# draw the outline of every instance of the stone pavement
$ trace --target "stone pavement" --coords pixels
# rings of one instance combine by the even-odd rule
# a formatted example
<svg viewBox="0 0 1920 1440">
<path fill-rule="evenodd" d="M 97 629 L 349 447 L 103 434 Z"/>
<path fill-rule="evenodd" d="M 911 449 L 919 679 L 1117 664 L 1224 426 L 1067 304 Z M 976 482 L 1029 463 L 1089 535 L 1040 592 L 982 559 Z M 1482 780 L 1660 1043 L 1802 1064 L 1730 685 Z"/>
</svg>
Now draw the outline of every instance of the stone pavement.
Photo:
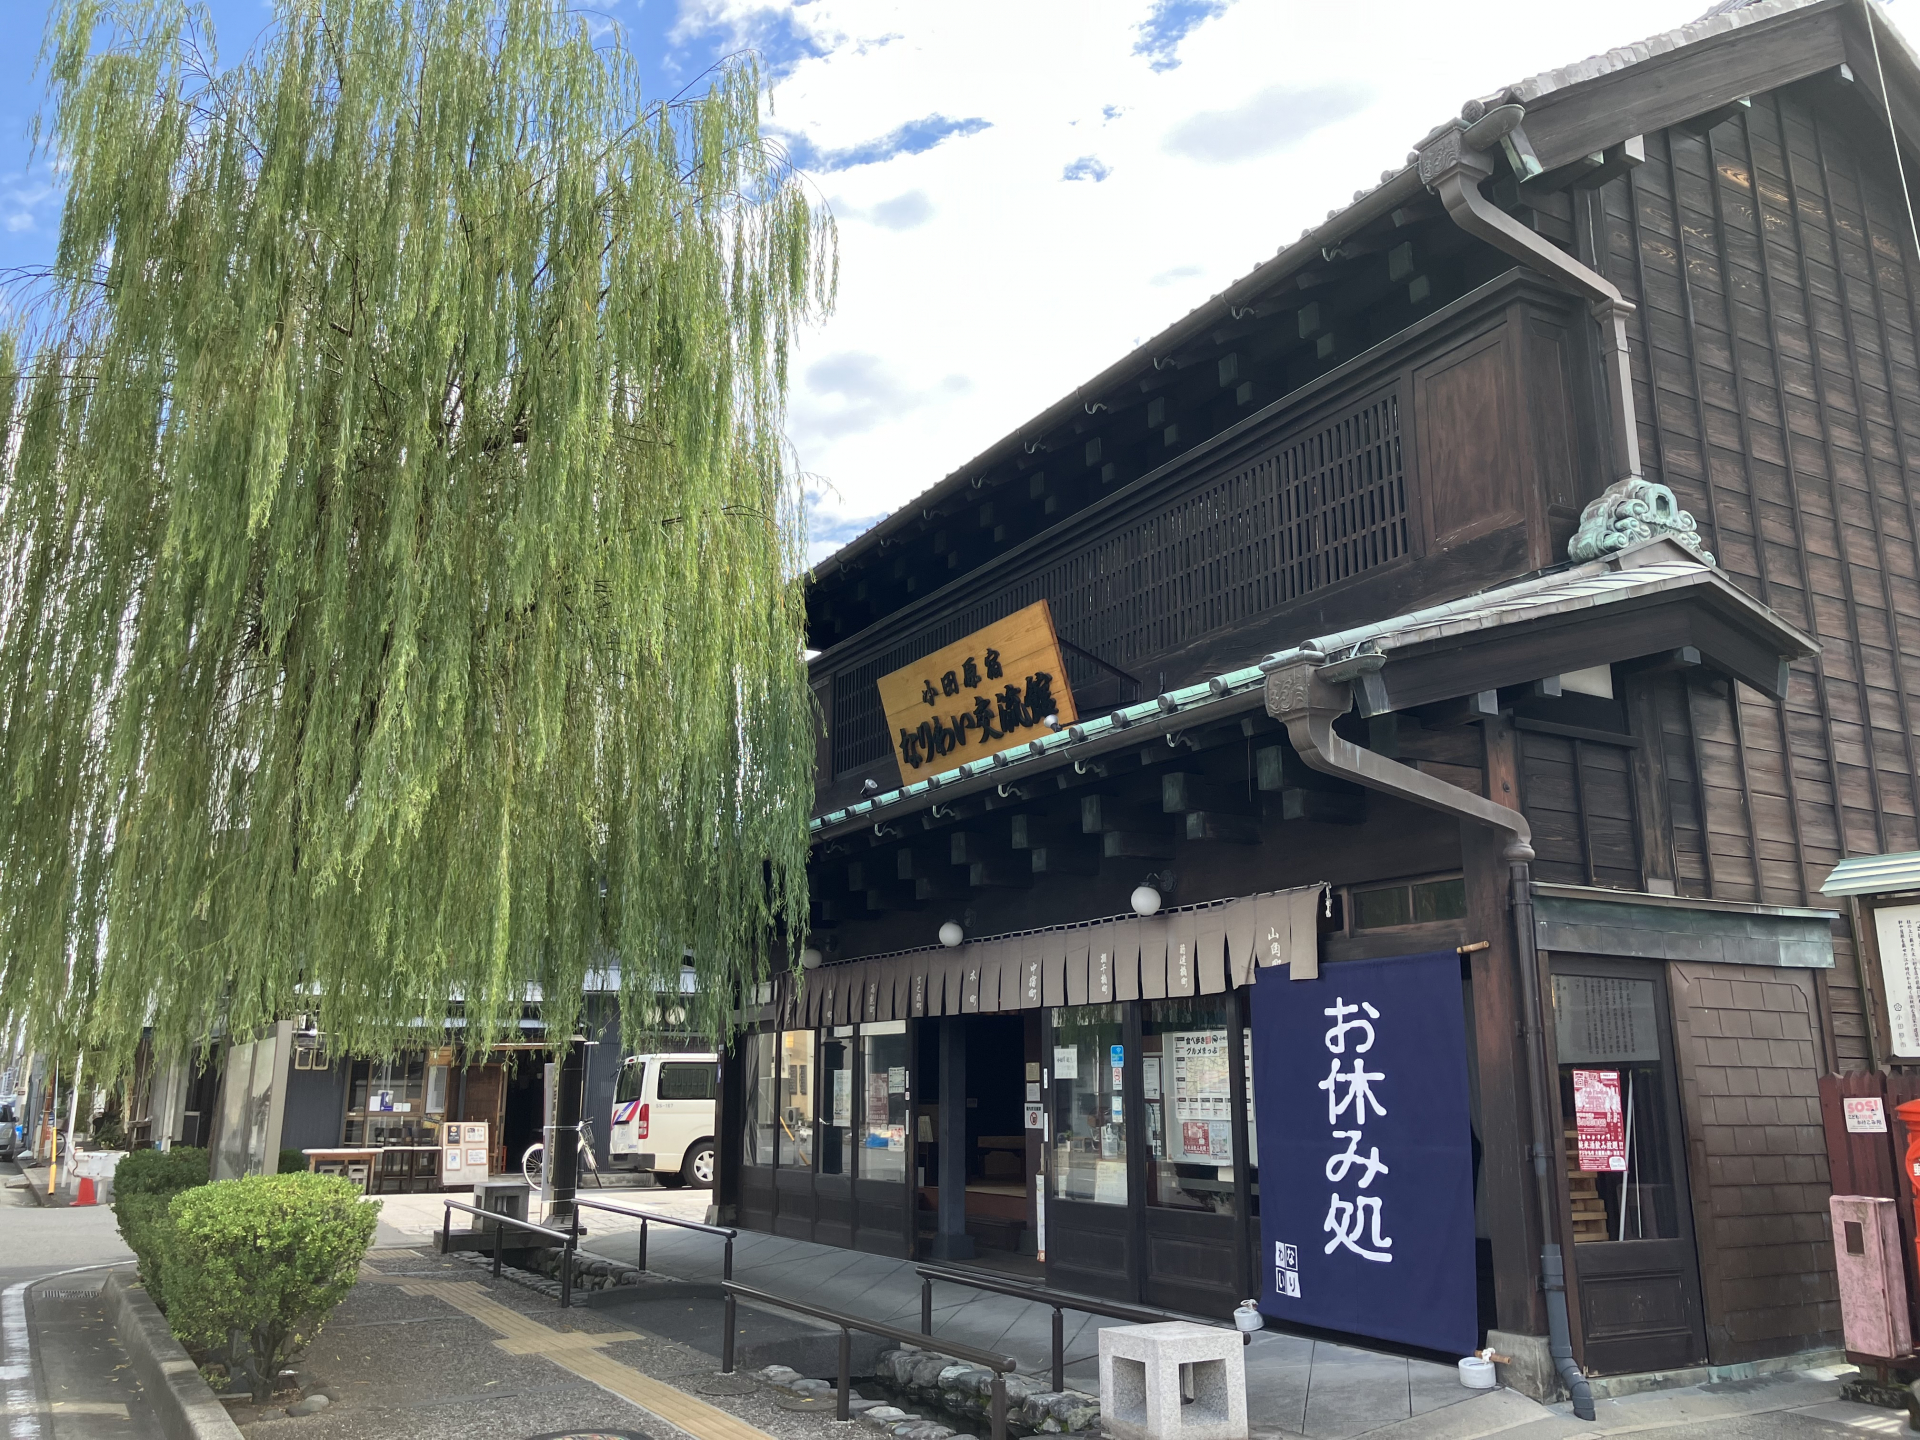
<svg viewBox="0 0 1920 1440">
<path fill-rule="evenodd" d="M 1326 1440 L 1390 1433 L 1455 1440 L 1517 1428 L 1510 1440 L 1557 1440 L 1561 1434 L 1594 1434 L 1596 1427 L 1572 1420 L 1566 1406 L 1544 1407 L 1511 1392 L 1474 1392 L 1463 1389 L 1453 1366 L 1267 1331 L 1246 1349 L 1249 1410 L 1255 1437 L 1307 1435 Z M 735 1243 L 734 1278 L 755 1287 L 917 1330 L 921 1284 L 910 1262 L 743 1231 Z M 1796 1435 L 1809 1425 L 1841 1424 L 1821 1407 L 1837 1404 L 1838 1373 L 1820 1371 L 1601 1401 L 1601 1428 L 1653 1429 L 1713 1422 L 1746 1433 L 1767 1415 Z M 1051 1309 L 1033 1303 L 949 1285 L 935 1286 L 934 1345 L 942 1336 L 1014 1356 L 1024 1372 L 1044 1376 L 1050 1368 Z M 715 1281 L 721 1276 L 722 1244 L 714 1237 L 653 1225 L 648 1240 L 649 1269 L 684 1280 Z M 1067 1385 L 1097 1395 L 1097 1332 L 1110 1321 L 1069 1313 L 1066 1317 Z M 441 1196 L 387 1197 L 382 1232 L 419 1239 L 439 1230 Z M 638 1223 L 590 1211 L 588 1251 L 630 1264 L 636 1259 Z M 625 1193 L 614 1201 L 686 1219 L 703 1220 L 709 1192 L 668 1189 Z M 675 1328 L 711 1353 L 718 1325 L 702 1323 L 709 1301 L 690 1304 Z M 1854 1439 L 1885 1422 L 1889 1412 L 1845 1405 L 1845 1433 Z M 743 1344 L 774 1319 L 742 1309 Z M 636 1329 L 646 1329 L 645 1305 L 633 1307 Z"/>
</svg>

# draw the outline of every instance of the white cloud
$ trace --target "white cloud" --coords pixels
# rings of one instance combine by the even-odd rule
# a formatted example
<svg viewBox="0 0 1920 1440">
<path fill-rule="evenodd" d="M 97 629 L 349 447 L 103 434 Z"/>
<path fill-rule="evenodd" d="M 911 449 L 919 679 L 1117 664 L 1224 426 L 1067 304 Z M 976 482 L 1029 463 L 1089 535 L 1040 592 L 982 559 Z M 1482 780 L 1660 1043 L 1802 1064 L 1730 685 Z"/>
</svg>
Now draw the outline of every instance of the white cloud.
<svg viewBox="0 0 1920 1440">
<path fill-rule="evenodd" d="M 1207 0 L 978 0 L 964 7 L 889 0 L 815 0 L 784 10 L 760 0 L 688 0 L 686 8 L 741 35 L 785 35 L 775 123 L 833 164 L 834 211 L 843 218 L 838 313 L 799 343 L 790 427 L 801 466 L 832 483 L 813 508 L 818 554 L 909 500 L 1293 239 L 1377 178 L 1468 97 L 1694 19 L 1705 0 L 1616 0 L 1604 8 L 1487 0 L 1469 28 L 1414 0 L 1345 7 L 1298 0 L 1223 5 Z"/>
</svg>

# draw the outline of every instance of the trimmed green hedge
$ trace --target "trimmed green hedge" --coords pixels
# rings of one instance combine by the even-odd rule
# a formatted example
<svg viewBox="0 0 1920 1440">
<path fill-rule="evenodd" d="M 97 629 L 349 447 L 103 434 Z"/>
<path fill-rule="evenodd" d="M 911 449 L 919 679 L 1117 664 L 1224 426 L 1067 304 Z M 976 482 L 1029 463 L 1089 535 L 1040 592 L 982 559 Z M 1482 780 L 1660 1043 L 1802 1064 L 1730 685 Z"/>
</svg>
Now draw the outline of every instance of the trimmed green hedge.
<svg viewBox="0 0 1920 1440">
<path fill-rule="evenodd" d="M 177 1147 L 167 1151 L 143 1150 L 126 1155 L 116 1167 L 112 1192 L 112 1206 L 121 1235 L 136 1257 L 140 1279 L 155 1303 L 165 1308 L 164 1260 L 171 1247 L 170 1203 L 177 1194 L 208 1183 L 210 1152 L 199 1148 Z"/>
<path fill-rule="evenodd" d="M 311 1342 L 330 1313 L 355 1283 L 359 1265 L 374 1236 L 380 1205 L 364 1201 L 360 1187 L 340 1177 L 300 1173 L 256 1176 L 206 1185 L 177 1195 L 170 1204 L 170 1243 L 164 1266 L 170 1327 L 186 1343 L 206 1350 L 227 1349 L 237 1365 L 249 1365 L 257 1377 L 270 1377 Z"/>
</svg>

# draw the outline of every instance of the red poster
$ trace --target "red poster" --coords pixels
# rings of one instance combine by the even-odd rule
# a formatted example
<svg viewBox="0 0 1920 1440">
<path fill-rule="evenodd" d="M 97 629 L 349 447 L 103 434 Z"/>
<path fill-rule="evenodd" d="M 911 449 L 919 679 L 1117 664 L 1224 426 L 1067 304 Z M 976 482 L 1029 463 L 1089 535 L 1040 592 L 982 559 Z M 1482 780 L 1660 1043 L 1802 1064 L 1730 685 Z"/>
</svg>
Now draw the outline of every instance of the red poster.
<svg viewBox="0 0 1920 1440">
<path fill-rule="evenodd" d="M 1624 1116 L 1619 1072 L 1612 1070 L 1589 1070 L 1576 1068 L 1573 1072 L 1574 1100 L 1578 1142 L 1578 1165 L 1582 1171 L 1625 1171 L 1627 1167 Z"/>
</svg>

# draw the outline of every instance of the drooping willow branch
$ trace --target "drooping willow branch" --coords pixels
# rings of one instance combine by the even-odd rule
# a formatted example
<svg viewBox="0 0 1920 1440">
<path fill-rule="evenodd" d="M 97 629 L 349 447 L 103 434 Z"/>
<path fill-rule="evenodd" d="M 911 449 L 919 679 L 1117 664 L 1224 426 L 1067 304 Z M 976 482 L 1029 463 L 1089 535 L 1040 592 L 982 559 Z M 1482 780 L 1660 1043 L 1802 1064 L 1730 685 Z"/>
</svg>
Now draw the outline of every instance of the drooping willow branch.
<svg viewBox="0 0 1920 1440">
<path fill-rule="evenodd" d="M 789 339 L 832 304 L 833 226 L 758 129 L 759 79 L 750 58 L 721 67 L 704 97 L 658 105 L 642 94 L 631 55 L 600 45 L 553 0 L 282 0 L 268 36 L 232 68 L 211 58 L 211 24 L 182 0 L 61 0 L 48 29 L 46 143 L 69 180 L 57 259 L 0 343 L 0 1021 L 50 1050 L 84 1046 L 122 1064 L 148 1026 L 163 1051 L 313 1010 L 343 1051 L 422 1045 L 456 1006 L 474 1043 L 505 1032 L 537 994 L 551 1033 L 566 1033 L 588 973 L 617 964 L 631 1015 L 652 1015 L 694 957 L 690 1021 L 717 1034 L 736 988 L 764 977 L 773 934 L 803 929 L 814 716 L 801 659 L 804 534 L 783 437 Z"/>
</svg>

